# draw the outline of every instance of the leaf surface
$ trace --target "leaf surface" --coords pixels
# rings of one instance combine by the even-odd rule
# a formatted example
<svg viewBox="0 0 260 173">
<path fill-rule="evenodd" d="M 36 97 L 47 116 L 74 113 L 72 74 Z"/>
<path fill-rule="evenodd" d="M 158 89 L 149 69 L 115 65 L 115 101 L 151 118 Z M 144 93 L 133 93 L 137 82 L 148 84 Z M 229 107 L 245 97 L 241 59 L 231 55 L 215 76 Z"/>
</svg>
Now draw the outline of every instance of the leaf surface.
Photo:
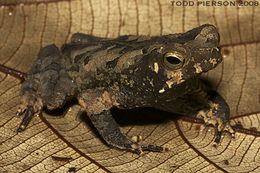
<svg viewBox="0 0 260 173">
<path fill-rule="evenodd" d="M 0 4 L 0 135 L 0 172 L 66 172 L 76 169 L 77 172 L 214 172 L 260 172 L 260 52 L 260 6 L 235 7 L 229 6 L 214 7 L 210 6 L 172 6 L 170 1 L 162 0 L 131 0 L 127 1 L 109 0 L 105 1 L 83 0 L 2 0 Z M 219 30 L 221 37 L 221 43 L 224 60 L 217 68 L 204 75 L 209 80 L 214 84 L 214 88 L 225 98 L 231 109 L 231 124 L 237 132 L 235 139 L 231 139 L 229 135 L 225 135 L 220 146 L 216 148 L 212 146 L 214 138 L 214 128 L 209 128 L 199 135 L 199 128 L 202 123 L 201 120 L 186 117 L 158 120 L 159 113 L 153 113 L 154 121 L 148 121 L 151 112 L 144 110 L 142 123 L 137 123 L 139 116 L 127 116 L 116 119 L 120 122 L 122 132 L 128 136 L 137 135 L 142 135 L 145 143 L 152 143 L 168 147 L 171 151 L 164 153 L 158 153 L 146 152 L 144 156 L 109 148 L 100 138 L 95 130 L 78 105 L 71 105 L 64 111 L 62 116 L 55 116 L 48 112 L 33 118 L 26 131 L 18 134 L 16 130 L 22 118 L 14 117 L 19 103 L 21 82 L 36 58 L 38 52 L 43 46 L 54 43 L 59 47 L 70 39 L 71 35 L 76 32 L 81 32 L 104 37 L 114 37 L 127 34 L 140 35 L 161 35 L 186 31 L 205 23 L 214 24 Z"/>
</svg>

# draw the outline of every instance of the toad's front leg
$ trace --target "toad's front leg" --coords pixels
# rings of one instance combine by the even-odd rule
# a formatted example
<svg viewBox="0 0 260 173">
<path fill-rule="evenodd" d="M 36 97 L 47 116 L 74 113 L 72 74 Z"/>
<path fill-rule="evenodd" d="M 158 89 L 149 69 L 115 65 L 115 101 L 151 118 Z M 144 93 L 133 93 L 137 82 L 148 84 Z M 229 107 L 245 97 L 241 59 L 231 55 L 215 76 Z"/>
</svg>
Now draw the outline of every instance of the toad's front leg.
<svg viewBox="0 0 260 173">
<path fill-rule="evenodd" d="M 78 98 L 80 104 L 86 111 L 91 121 L 102 137 L 110 146 L 120 149 L 125 150 L 129 150 L 137 153 L 142 154 L 144 150 L 150 151 L 161 152 L 165 151 L 168 149 L 160 146 L 152 145 L 139 144 L 141 137 L 139 136 L 135 136 L 130 139 L 121 133 L 118 125 L 111 114 L 110 109 L 114 106 L 115 102 L 114 98 L 110 96 L 110 94 L 102 89 L 89 89 L 81 94 Z"/>
<path fill-rule="evenodd" d="M 204 128 L 207 125 L 211 124 L 215 127 L 216 133 L 216 137 L 214 142 L 218 144 L 220 142 L 221 136 L 224 131 L 226 131 L 230 133 L 233 138 L 235 133 L 230 124 L 229 116 L 230 114 L 230 110 L 228 105 L 225 101 L 218 93 L 214 91 L 210 91 L 209 93 L 208 91 L 209 101 L 209 107 L 208 109 L 204 109 L 198 112 L 198 116 L 203 118 L 203 119 L 205 123 L 202 127 Z"/>
</svg>

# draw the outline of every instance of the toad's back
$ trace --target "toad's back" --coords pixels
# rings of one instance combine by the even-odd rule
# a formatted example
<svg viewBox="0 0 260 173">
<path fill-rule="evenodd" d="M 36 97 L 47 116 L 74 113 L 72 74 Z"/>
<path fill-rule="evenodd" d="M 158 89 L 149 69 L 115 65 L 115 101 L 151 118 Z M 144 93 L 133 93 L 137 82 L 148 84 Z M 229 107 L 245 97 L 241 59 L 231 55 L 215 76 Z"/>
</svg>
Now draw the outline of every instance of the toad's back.
<svg viewBox="0 0 260 173">
<path fill-rule="evenodd" d="M 115 81 L 120 84 L 126 80 L 122 79 L 125 78 L 124 75 L 132 74 L 137 71 L 140 67 L 145 58 L 149 57 L 149 54 L 155 49 L 170 41 L 174 38 L 182 34 L 171 35 L 170 39 L 168 36 L 162 37 L 136 36 L 122 36 L 115 39 L 110 39 L 100 38 L 89 35 L 85 35 L 83 40 L 81 34 L 78 33 L 73 35 L 71 43 L 63 46 L 62 50 L 66 63 L 66 67 L 70 76 L 76 83 L 79 88 L 83 89 L 99 87 L 107 87 L 113 85 Z"/>
</svg>

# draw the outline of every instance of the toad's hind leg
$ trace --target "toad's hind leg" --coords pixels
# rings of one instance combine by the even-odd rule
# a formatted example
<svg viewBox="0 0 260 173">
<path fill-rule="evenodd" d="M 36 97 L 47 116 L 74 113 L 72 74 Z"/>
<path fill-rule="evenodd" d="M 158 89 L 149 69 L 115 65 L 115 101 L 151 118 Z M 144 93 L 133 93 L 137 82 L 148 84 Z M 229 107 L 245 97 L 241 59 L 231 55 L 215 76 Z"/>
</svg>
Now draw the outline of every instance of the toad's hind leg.
<svg viewBox="0 0 260 173">
<path fill-rule="evenodd" d="M 49 109 L 54 109 L 62 106 L 65 102 L 70 96 L 74 95 L 75 90 L 75 86 L 70 78 L 67 73 L 64 64 L 64 60 L 61 55 L 59 49 L 54 45 L 48 45 L 42 49 L 39 53 L 38 58 L 34 63 L 27 77 L 22 85 L 21 90 L 21 103 L 19 109 L 18 107 L 17 115 L 22 115 L 25 111 L 25 115 L 18 129 L 18 132 L 23 131 L 26 127 L 30 121 L 33 115 L 40 112 L 45 105 Z"/>
<path fill-rule="evenodd" d="M 113 106 L 113 99 L 108 92 L 101 89 L 90 89 L 80 94 L 78 99 L 79 103 L 86 111 L 92 123 L 98 131 L 101 136 L 106 142 L 108 144 L 113 147 L 124 150 L 129 150 L 137 153 L 142 154 L 144 150 L 150 151 L 161 152 L 165 151 L 168 149 L 160 146 L 152 145 L 140 144 L 141 136 L 135 136 L 131 139 L 122 134 L 117 123 L 116 122 L 113 117 L 110 110 Z"/>
<path fill-rule="evenodd" d="M 168 149 L 160 146 L 152 145 L 141 144 L 139 143 L 141 140 L 141 136 L 135 136 L 130 139 L 121 133 L 117 123 L 115 121 L 110 112 L 111 111 L 103 111 L 102 113 L 98 114 L 91 115 L 89 116 L 91 120 L 91 121 L 98 131 L 99 133 L 108 144 L 113 147 L 124 150 L 129 150 L 135 152 L 139 154 L 142 154 L 144 150 L 158 152 L 162 152 L 167 150 Z"/>
</svg>

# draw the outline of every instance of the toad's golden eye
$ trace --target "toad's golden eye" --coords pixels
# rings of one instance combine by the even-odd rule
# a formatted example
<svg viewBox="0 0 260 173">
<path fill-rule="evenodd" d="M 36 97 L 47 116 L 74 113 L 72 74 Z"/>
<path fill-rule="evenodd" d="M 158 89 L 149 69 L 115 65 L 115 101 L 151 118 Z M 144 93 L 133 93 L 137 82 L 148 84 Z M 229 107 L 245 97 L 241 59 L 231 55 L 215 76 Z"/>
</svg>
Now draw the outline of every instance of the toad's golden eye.
<svg viewBox="0 0 260 173">
<path fill-rule="evenodd" d="M 173 70 L 174 70 L 178 69 L 182 67 L 184 63 L 184 57 L 180 54 L 176 52 L 169 52 L 171 53 L 166 53 L 164 56 L 164 60 L 163 60 L 165 65 L 169 68 Z"/>
</svg>

